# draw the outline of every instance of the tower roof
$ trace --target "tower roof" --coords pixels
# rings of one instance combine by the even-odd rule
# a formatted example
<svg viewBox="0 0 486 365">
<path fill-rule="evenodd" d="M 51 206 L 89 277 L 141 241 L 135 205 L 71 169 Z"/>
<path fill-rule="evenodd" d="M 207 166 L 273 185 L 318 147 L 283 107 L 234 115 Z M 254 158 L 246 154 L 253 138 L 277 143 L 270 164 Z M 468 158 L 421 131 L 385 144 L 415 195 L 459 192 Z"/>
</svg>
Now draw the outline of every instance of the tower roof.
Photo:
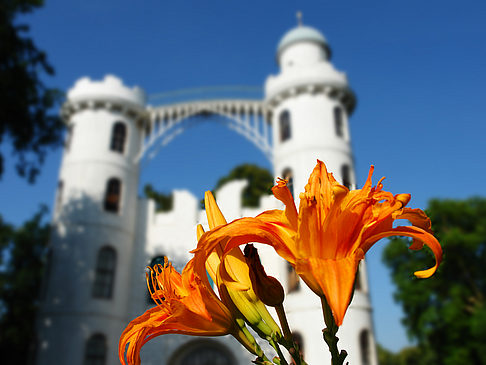
<svg viewBox="0 0 486 365">
<path fill-rule="evenodd" d="M 326 39 L 322 33 L 316 29 L 308 26 L 299 25 L 288 31 L 281 39 L 278 45 L 277 50 L 278 56 L 286 48 L 291 45 L 298 42 L 307 41 L 315 42 L 320 44 L 328 50 L 328 44 Z"/>
</svg>

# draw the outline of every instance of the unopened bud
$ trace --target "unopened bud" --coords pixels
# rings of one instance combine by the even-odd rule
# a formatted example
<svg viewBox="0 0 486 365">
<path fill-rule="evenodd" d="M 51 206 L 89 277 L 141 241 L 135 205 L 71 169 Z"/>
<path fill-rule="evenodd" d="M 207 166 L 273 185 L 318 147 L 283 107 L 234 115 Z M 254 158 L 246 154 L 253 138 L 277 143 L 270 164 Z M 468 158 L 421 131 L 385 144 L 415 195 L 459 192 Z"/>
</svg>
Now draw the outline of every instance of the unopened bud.
<svg viewBox="0 0 486 365">
<path fill-rule="evenodd" d="M 251 244 L 247 244 L 244 250 L 245 258 L 249 268 L 250 279 L 252 284 L 253 289 L 260 300 L 266 305 L 275 307 L 281 305 L 284 299 L 284 290 L 281 284 L 276 278 L 266 275 L 265 271 L 260 261 L 257 249 Z"/>
</svg>

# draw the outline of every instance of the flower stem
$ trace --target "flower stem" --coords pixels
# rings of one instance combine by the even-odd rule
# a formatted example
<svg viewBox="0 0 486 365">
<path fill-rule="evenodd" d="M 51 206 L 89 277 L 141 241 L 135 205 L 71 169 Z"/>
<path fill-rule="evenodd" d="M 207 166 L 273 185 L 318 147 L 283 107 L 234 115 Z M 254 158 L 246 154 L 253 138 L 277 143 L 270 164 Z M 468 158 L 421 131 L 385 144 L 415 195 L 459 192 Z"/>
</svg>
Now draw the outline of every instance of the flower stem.
<svg viewBox="0 0 486 365">
<path fill-rule="evenodd" d="M 323 337 L 328 346 L 331 353 L 332 359 L 332 365 L 343 365 L 344 361 L 347 356 L 347 352 L 344 350 L 339 351 L 337 345 L 339 339 L 336 335 L 339 328 L 336 324 L 333 316 L 332 311 L 327 302 L 326 298 L 322 295 L 321 300 L 324 320 L 326 327 L 323 331 Z"/>
<path fill-rule="evenodd" d="M 286 316 L 283 306 L 283 304 L 281 304 L 275 307 L 283 332 L 285 340 L 290 341 L 292 340 L 292 335 Z"/>
<path fill-rule="evenodd" d="M 287 361 L 286 361 L 284 356 L 280 348 L 278 343 L 273 339 L 275 338 L 270 338 L 266 339 L 268 340 L 271 346 L 275 349 L 280 360 L 279 364 L 280 363 L 282 365 L 288 365 Z"/>
</svg>

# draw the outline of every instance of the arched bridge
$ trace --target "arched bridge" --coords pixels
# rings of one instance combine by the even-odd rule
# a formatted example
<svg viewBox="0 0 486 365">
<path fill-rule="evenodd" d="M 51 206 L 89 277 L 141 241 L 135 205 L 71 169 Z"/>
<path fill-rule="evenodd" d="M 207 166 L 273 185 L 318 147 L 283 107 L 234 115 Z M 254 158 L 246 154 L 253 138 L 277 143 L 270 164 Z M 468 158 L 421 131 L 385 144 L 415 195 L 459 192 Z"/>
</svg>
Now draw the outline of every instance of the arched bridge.
<svg viewBox="0 0 486 365">
<path fill-rule="evenodd" d="M 262 151 L 269 161 L 273 164 L 272 147 L 271 119 L 270 110 L 262 100 L 252 99 L 228 99 L 221 98 L 215 99 L 189 101 L 167 104 L 155 107 L 148 107 L 149 118 L 145 128 L 144 138 L 140 152 L 137 157 L 137 161 L 143 158 L 151 159 L 166 145 L 187 128 L 197 123 L 198 118 L 202 118 L 210 116 L 221 116 L 225 124 L 230 128 L 246 138 Z"/>
</svg>

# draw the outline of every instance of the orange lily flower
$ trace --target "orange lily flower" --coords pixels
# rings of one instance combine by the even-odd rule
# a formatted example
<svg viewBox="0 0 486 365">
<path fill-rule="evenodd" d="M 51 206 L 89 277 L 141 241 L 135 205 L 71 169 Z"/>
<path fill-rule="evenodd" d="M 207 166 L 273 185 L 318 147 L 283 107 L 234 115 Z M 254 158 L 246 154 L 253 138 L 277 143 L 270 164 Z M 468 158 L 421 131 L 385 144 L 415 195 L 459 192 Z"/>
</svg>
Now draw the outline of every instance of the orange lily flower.
<svg viewBox="0 0 486 365">
<path fill-rule="evenodd" d="M 166 260 L 164 265 L 155 266 L 147 276 L 148 287 L 157 306 L 148 310 L 144 314 L 130 322 L 122 334 L 119 343 L 119 358 L 122 364 L 140 364 L 140 350 L 145 343 L 158 336 L 171 333 L 201 336 L 219 336 L 231 334 L 241 342 L 250 352 L 254 352 L 254 348 L 248 339 L 237 325 L 235 315 L 220 301 L 211 288 L 205 285 L 201 279 L 194 271 L 193 259 L 189 262 L 180 275 L 167 260 Z M 127 361 L 125 363 L 125 349 Z"/>
<path fill-rule="evenodd" d="M 350 302 L 359 261 L 363 259 L 366 252 L 380 239 L 389 236 L 407 236 L 413 238 L 413 243 L 409 248 L 413 250 L 421 249 L 425 243 L 435 255 L 436 264 L 430 269 L 414 272 L 418 278 L 429 278 L 436 270 L 442 258 L 442 250 L 439 243 L 432 234 L 430 220 L 422 210 L 405 208 L 410 199 L 410 194 L 393 195 L 383 190 L 382 178 L 374 188 L 371 181 L 373 167 L 371 167 L 367 180 L 362 189 L 350 190 L 336 181 L 331 173 L 328 173 L 323 162 L 318 161 L 305 188 L 305 192 L 300 194 L 300 206 L 298 212 L 285 180 L 280 180 L 272 190 L 276 198 L 283 202 L 286 207 L 285 211 L 277 210 L 267 211 L 254 218 L 243 218 L 210 232 L 200 240 L 209 251 L 218 242 L 225 242 L 224 252 L 227 252 L 236 246 L 250 242 L 259 242 L 272 245 L 279 255 L 291 263 L 299 275 L 318 296 L 325 297 L 332 311 L 336 324 L 340 326 Z M 410 221 L 413 225 L 393 227 L 393 222 L 398 219 L 405 219 Z"/>
</svg>

